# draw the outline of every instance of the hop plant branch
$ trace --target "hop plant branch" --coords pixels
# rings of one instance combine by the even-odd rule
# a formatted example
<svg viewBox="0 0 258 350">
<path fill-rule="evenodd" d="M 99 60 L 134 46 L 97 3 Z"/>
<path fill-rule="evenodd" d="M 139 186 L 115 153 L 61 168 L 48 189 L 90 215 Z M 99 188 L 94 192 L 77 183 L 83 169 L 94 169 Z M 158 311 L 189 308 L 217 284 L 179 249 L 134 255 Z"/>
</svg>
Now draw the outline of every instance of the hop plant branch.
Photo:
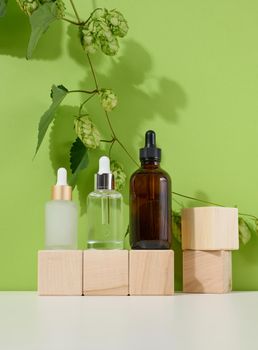
<svg viewBox="0 0 258 350">
<path fill-rule="evenodd" d="M 139 165 L 135 160 L 133 156 L 130 154 L 125 146 L 118 137 L 116 133 L 115 132 L 107 111 L 104 111 L 110 130 L 112 134 L 113 138 L 111 141 L 107 141 L 112 144 L 110 144 L 109 152 L 109 156 L 111 156 L 111 152 L 113 147 L 115 143 L 118 143 L 123 150 L 135 165 L 138 167 Z M 178 196 L 182 198 L 189 199 L 202 203 L 210 205 L 221 206 L 219 207 L 224 207 L 224 205 L 201 199 L 190 196 L 173 191 L 172 190 L 172 194 Z M 94 69 L 89 53 L 87 53 L 87 57 L 92 74 L 95 83 L 95 87 L 96 87 L 95 91 L 100 91 L 96 73 Z M 245 216 L 255 221 L 256 222 L 258 222 L 258 217 L 255 216 L 250 214 L 242 213 L 240 211 L 239 216 Z M 69 0 L 72 4 L 76 17 L 77 15 L 78 22 L 80 22 L 79 16 L 77 11 L 73 2 L 73 0 Z M 177 219 L 176 222 L 181 225 L 181 221 L 180 214 L 174 212 L 174 217 L 175 215 Z M 101 9 L 96 9 L 92 12 L 94 13 L 95 12 Z M 107 142 L 106 140 L 102 140 L 102 142 Z M 85 103 L 89 100 L 87 100 L 83 103 Z M 88 20 L 84 23 L 88 22 L 89 18 Z"/>
<path fill-rule="evenodd" d="M 108 124 L 112 134 L 113 138 L 112 144 L 109 151 L 109 154 L 111 154 L 111 151 L 114 143 L 117 142 L 128 156 L 137 167 L 138 165 L 138 164 L 131 155 L 126 148 L 119 138 L 117 136 L 114 130 L 112 125 L 107 111 L 104 111 Z M 99 86 L 95 70 L 92 63 L 89 53 L 87 53 L 87 57 L 88 61 L 92 74 L 95 84 L 96 89 L 93 91 L 95 92 L 99 91 Z M 75 14 L 77 18 L 78 22 L 80 22 L 80 18 L 75 6 L 73 0 L 70 0 L 70 2 L 73 8 Z M 92 12 L 94 13 L 100 9 L 96 9 Z M 84 102 L 86 103 L 89 101 L 88 100 Z M 87 22 L 88 21 L 84 22 L 87 23 Z"/>
<path fill-rule="evenodd" d="M 62 20 L 78 27 L 82 46 L 86 54 L 87 59 L 94 82 L 95 89 L 89 90 L 80 89 L 72 90 L 68 90 L 62 85 L 57 86 L 53 85 L 51 95 L 52 103 L 48 110 L 42 115 L 39 125 L 38 137 L 37 152 L 47 131 L 48 127 L 55 117 L 56 110 L 68 93 L 81 93 L 90 95 L 79 105 L 79 115 L 74 122 L 77 138 L 73 144 L 71 150 L 71 168 L 73 176 L 73 186 L 75 185 L 78 173 L 87 167 L 88 163 L 88 150 L 98 148 L 101 141 L 110 145 L 108 153 L 110 157 L 114 145 L 118 144 L 132 162 L 138 167 L 138 163 L 130 153 L 115 131 L 108 113 L 113 110 L 117 104 L 117 97 L 111 89 L 105 89 L 100 87 L 97 75 L 91 57 L 91 53 L 93 53 L 98 49 L 102 51 L 105 55 L 112 56 L 118 52 L 119 46 L 118 38 L 122 38 L 127 34 L 128 26 L 126 21 L 121 13 L 116 10 L 110 10 L 99 8 L 95 9 L 85 21 L 81 20 L 73 0 L 69 0 L 76 18 L 76 20 L 70 19 L 65 16 L 65 7 L 62 0 L 17 0 L 17 2 L 23 12 L 30 17 L 31 30 L 31 35 L 27 53 L 29 59 L 40 37 L 47 29 L 50 24 L 56 20 Z M 82 112 L 84 106 L 96 95 L 98 95 L 104 112 L 103 115 L 107 122 L 112 137 L 110 140 L 102 139 L 98 130 L 87 112 Z M 251 234 L 258 234 L 258 218 L 254 215 L 239 212 L 239 235 L 244 245 L 250 240 Z M 173 229 L 174 235 L 179 241 L 181 238 L 181 218 L 180 213 L 173 211 Z M 126 175 L 123 170 L 123 166 L 117 162 L 112 161 L 113 170 L 118 179 L 119 187 L 124 183 Z M 172 194 L 179 197 L 192 200 L 209 205 L 224 207 L 223 205 L 190 196 L 173 191 Z M 184 206 L 174 198 L 173 198 L 180 206 Z"/>
</svg>

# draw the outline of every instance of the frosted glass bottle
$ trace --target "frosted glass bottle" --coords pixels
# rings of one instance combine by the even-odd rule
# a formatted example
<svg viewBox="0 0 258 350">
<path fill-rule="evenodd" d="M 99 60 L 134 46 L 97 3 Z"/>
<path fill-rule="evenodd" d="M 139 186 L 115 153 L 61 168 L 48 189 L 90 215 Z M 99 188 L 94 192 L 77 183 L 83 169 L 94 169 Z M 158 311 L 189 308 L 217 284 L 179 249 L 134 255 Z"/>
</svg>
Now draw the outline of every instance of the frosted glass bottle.
<svg viewBox="0 0 258 350">
<path fill-rule="evenodd" d="M 77 206 L 72 200 L 72 191 L 71 187 L 67 185 L 66 175 L 66 169 L 58 168 L 57 183 L 52 190 L 52 200 L 46 203 L 45 212 L 45 249 L 77 249 Z"/>
<path fill-rule="evenodd" d="M 88 244 L 88 248 L 99 249 L 123 249 L 123 217 L 122 213 L 123 199 L 121 194 L 114 190 L 114 178 L 110 171 L 109 162 L 109 157 L 100 157 L 100 166 L 98 174 L 95 175 L 95 190 L 88 195 L 87 202 L 87 212 Z"/>
</svg>

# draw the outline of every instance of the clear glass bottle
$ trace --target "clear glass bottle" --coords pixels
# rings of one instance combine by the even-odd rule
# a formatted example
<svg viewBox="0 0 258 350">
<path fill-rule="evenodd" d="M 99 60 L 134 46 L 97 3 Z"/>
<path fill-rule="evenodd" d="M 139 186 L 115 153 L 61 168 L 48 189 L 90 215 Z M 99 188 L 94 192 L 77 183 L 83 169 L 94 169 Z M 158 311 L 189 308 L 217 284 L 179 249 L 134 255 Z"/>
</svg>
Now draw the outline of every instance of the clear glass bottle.
<svg viewBox="0 0 258 350">
<path fill-rule="evenodd" d="M 67 173 L 65 168 L 59 168 L 57 175 L 57 184 L 52 189 L 52 200 L 46 203 L 45 212 L 45 249 L 77 249 L 77 220 L 78 222 L 77 208 L 76 204 L 72 200 L 72 188 L 67 185 Z"/>
<path fill-rule="evenodd" d="M 123 249 L 123 217 L 122 213 L 123 199 L 121 193 L 114 190 L 114 177 L 110 171 L 110 162 L 109 158 L 104 156 L 99 159 L 99 170 L 97 174 L 95 174 L 95 190 L 89 194 L 87 200 L 87 214 L 88 248 L 99 249 Z"/>
</svg>

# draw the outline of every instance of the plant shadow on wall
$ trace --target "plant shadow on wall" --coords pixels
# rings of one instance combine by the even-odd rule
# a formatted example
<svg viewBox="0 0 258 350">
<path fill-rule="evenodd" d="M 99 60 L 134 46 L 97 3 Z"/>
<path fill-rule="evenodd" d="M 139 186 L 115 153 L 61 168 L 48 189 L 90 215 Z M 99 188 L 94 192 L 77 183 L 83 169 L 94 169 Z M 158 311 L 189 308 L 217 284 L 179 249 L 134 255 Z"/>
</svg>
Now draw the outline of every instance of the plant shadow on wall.
<svg viewBox="0 0 258 350">
<path fill-rule="evenodd" d="M 28 44 L 30 31 L 30 25 L 27 16 L 21 12 L 16 2 L 17 1 L 9 1 L 6 15 L 2 18 L 0 18 L 0 55 L 7 55 L 24 59 L 26 55 L 26 48 Z M 32 59 L 53 60 L 58 58 L 61 54 L 61 44 L 63 32 L 61 20 L 53 24 L 49 30 L 42 37 L 34 54 Z"/>
<path fill-rule="evenodd" d="M 179 84 L 166 78 L 153 78 L 155 85 L 155 92 L 146 92 L 141 88 L 151 74 L 152 66 L 152 61 L 150 55 L 140 44 L 133 40 L 126 40 L 122 48 L 122 54 L 116 59 L 110 59 L 111 63 L 107 70 L 106 74 L 97 74 L 99 83 L 104 87 L 109 88 L 111 84 L 113 89 L 118 95 L 118 105 L 110 116 L 114 129 L 122 140 L 130 154 L 134 155 L 134 159 L 138 162 L 138 153 L 135 152 L 135 146 L 137 138 L 143 139 L 143 135 L 138 133 L 144 123 L 148 128 L 152 128 L 154 118 L 158 116 L 163 118 L 171 123 L 177 123 L 179 118 L 179 111 L 186 106 L 186 94 Z M 112 151 L 112 158 L 116 159 L 123 164 L 126 174 L 130 174 L 136 167 L 117 144 Z M 68 30 L 70 39 L 69 44 L 69 51 L 71 56 L 79 63 L 85 65 L 85 61 L 81 60 L 82 54 L 81 50 L 77 49 L 74 43 L 76 42 L 76 34 L 71 26 Z M 87 109 L 95 124 L 99 126 L 106 123 L 102 110 L 97 107 L 95 103 L 91 103 Z M 81 201 L 82 208 L 84 212 L 84 201 L 90 189 L 88 185 L 89 181 L 80 175 L 77 185 Z M 98 56 L 93 58 L 94 66 L 98 69 L 103 63 L 102 58 Z M 81 90 L 86 87 L 89 81 L 88 74 L 80 85 Z M 128 178 L 126 187 L 123 192 L 126 204 L 128 201 Z M 111 135 L 104 127 L 104 138 L 110 139 Z M 159 141 L 161 144 L 161 137 Z"/>
<path fill-rule="evenodd" d="M 148 53 L 137 42 L 130 40 L 125 43 L 124 51 L 114 59 L 110 57 L 108 69 L 103 73 L 102 65 L 104 56 L 114 56 L 118 53 L 121 39 L 127 34 L 128 25 L 123 15 L 119 11 L 99 8 L 94 10 L 87 19 L 81 19 L 72 0 L 70 4 L 74 11 L 75 20 L 68 17 L 62 0 L 17 0 L 22 11 L 28 15 L 31 26 L 31 33 L 26 57 L 31 57 L 41 37 L 51 24 L 51 29 L 48 34 L 51 38 L 50 43 L 60 42 L 58 30 L 63 20 L 72 24 L 75 29 L 68 29 L 70 54 L 79 63 L 87 66 L 87 75 L 81 83 L 82 88 L 70 90 L 62 85 L 52 86 L 51 93 L 52 104 L 40 119 L 38 134 L 38 141 L 35 154 L 38 152 L 50 124 L 55 121 L 51 134 L 50 151 L 50 156 L 55 172 L 60 160 L 66 164 L 70 155 L 70 165 L 71 171 L 70 184 L 78 186 L 83 214 L 86 194 L 92 189 L 92 178 L 88 181 L 86 172 L 90 175 L 89 160 L 94 159 L 105 150 L 113 160 L 113 170 L 119 187 L 123 185 L 125 177 L 123 166 L 116 161 L 122 160 L 127 173 L 131 173 L 133 164 L 138 167 L 138 162 L 134 147 L 139 136 L 137 132 L 143 124 L 152 129 L 153 119 L 158 116 L 170 123 L 176 123 L 178 119 L 178 111 L 186 106 L 186 96 L 182 88 L 175 82 L 163 77 L 154 79 L 155 90 L 150 90 L 148 83 L 152 69 L 152 62 Z M 242 242 L 247 243 L 253 232 L 257 235 L 258 227 L 258 217 L 244 213 L 239 213 L 239 232 Z M 81 93 L 82 101 L 75 115 L 68 118 L 66 127 L 58 114 L 68 116 L 75 111 L 72 107 L 65 107 L 59 111 L 58 108 L 65 97 L 72 93 Z M 46 39 L 47 45 L 44 50 L 45 56 L 39 49 L 36 57 L 50 59 L 58 57 L 60 51 L 52 50 L 44 34 L 40 44 L 42 48 Z M 8 45 L 2 44 L 2 53 L 21 55 L 20 45 L 11 52 Z M 211 205 L 217 204 L 178 193 L 174 191 L 173 195 Z M 174 212 L 178 235 L 174 236 L 180 240 L 181 215 Z M 0 0 L 0 16 L 5 15 L 6 0 Z M 71 43 L 78 40 L 78 29 L 80 36 L 81 52 Z M 117 108 L 117 99 L 116 92 L 120 102 Z M 104 55 L 93 55 L 96 51 Z M 63 151 L 68 152 L 65 159 Z M 7 32 L 10 25 L 7 20 Z M 69 140 L 75 136 L 74 129 L 76 134 L 76 139 Z M 66 147 L 59 147 L 63 142 Z M 130 135 L 127 130 L 133 130 Z M 95 65 L 99 70 L 95 72 Z M 247 218 L 250 222 L 246 221 L 243 217 Z M 115 93 L 110 87 L 114 87 Z M 68 153 L 69 143 L 71 147 Z M 125 198 L 129 198 L 127 192 Z M 53 38 L 52 31 L 55 33 Z M 69 130 L 74 127 L 73 131 Z"/>
<path fill-rule="evenodd" d="M 114 128 L 132 156 L 138 161 L 138 152 L 135 152 L 135 141 L 138 131 L 143 124 L 147 124 L 148 128 L 152 128 L 152 124 L 155 117 L 160 117 L 171 123 L 178 123 L 180 111 L 186 106 L 186 95 L 180 85 L 173 81 L 165 78 L 155 78 L 155 92 L 146 92 L 140 88 L 146 81 L 152 69 L 151 57 L 140 44 L 132 40 L 126 40 L 121 54 L 117 60 L 112 59 L 106 74 L 98 74 L 98 80 L 102 87 L 109 88 L 110 84 L 118 94 L 119 103 L 115 110 L 109 115 Z M 57 111 L 50 135 L 50 157 L 54 174 L 61 165 L 69 168 L 69 152 L 76 135 L 74 128 L 74 121 L 78 114 L 78 107 L 74 107 L 63 105 Z M 108 154 L 108 144 L 101 143 L 100 148 L 88 152 L 90 161 L 88 167 L 79 174 L 77 181 L 77 187 L 79 194 L 81 216 L 86 212 L 86 199 L 88 194 L 93 188 L 93 179 L 98 167 L 98 158 L 104 154 Z M 87 106 L 87 111 L 100 131 L 102 139 L 110 139 L 111 135 L 102 110 L 97 100 L 93 99 Z M 76 45 L 77 32 L 73 32 L 71 26 L 68 30 L 69 34 L 69 51 L 72 57 L 79 63 L 85 66 L 85 60 L 80 46 Z M 117 145 L 112 148 L 112 157 L 122 163 L 127 176 L 137 167 Z M 93 61 L 95 67 L 99 68 L 105 62 L 100 55 L 95 55 Z M 129 175 L 123 191 L 124 202 L 128 203 Z M 89 77 L 86 71 L 86 76 L 80 84 L 80 89 L 85 89 L 85 86 L 89 87 Z M 180 249 L 176 249 L 175 257 L 179 262 L 181 254 Z M 181 267 L 179 263 L 177 267 L 176 276 L 180 276 Z M 143 140 L 141 133 L 139 138 Z"/>
<path fill-rule="evenodd" d="M 69 152 L 76 136 L 74 129 L 74 121 L 78 113 L 78 106 L 73 106 L 63 105 L 57 109 L 55 119 L 52 125 L 49 137 L 49 155 L 54 175 L 56 175 L 57 169 L 62 166 L 68 170 L 68 177 L 72 176 L 70 168 L 70 161 Z M 79 189 L 80 207 L 82 216 L 86 210 L 86 197 L 89 192 L 93 190 L 94 182 L 94 177 L 98 164 L 97 159 L 106 152 L 102 146 L 100 149 L 94 151 L 94 154 L 89 154 L 89 165 L 86 169 L 82 170 L 79 177 L 77 186 L 83 188 L 82 194 Z"/>
</svg>

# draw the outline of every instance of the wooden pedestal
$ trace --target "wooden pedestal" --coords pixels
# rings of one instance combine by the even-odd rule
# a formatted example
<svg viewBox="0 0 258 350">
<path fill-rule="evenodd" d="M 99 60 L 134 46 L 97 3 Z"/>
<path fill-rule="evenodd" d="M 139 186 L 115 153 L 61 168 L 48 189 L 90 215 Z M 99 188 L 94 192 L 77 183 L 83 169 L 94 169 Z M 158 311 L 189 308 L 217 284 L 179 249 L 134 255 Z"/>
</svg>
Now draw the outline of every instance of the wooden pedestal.
<svg viewBox="0 0 258 350">
<path fill-rule="evenodd" d="M 83 277 L 83 295 L 128 295 L 128 250 L 84 250 Z"/>
<path fill-rule="evenodd" d="M 129 295 L 172 295 L 174 292 L 174 252 L 171 250 L 131 250 L 129 253 Z"/>
<path fill-rule="evenodd" d="M 231 291 L 231 252 L 229 251 L 199 251 L 187 250 L 183 252 L 183 292 L 192 293 L 226 293 Z"/>
<path fill-rule="evenodd" d="M 79 250 L 46 250 L 38 252 L 38 291 L 39 295 L 100 295 L 119 295 L 123 296 L 132 295 L 172 295 L 174 292 L 174 254 L 172 250 L 133 250 L 129 252 L 126 250 L 87 250 L 83 252 Z"/>
<path fill-rule="evenodd" d="M 238 208 L 210 207 L 197 207 L 195 208 L 186 208 L 182 210 L 182 250 L 235 250 L 239 249 L 238 226 Z"/>
<path fill-rule="evenodd" d="M 46 250 L 38 252 L 38 291 L 39 295 L 82 295 L 82 251 L 78 250 Z"/>
</svg>

